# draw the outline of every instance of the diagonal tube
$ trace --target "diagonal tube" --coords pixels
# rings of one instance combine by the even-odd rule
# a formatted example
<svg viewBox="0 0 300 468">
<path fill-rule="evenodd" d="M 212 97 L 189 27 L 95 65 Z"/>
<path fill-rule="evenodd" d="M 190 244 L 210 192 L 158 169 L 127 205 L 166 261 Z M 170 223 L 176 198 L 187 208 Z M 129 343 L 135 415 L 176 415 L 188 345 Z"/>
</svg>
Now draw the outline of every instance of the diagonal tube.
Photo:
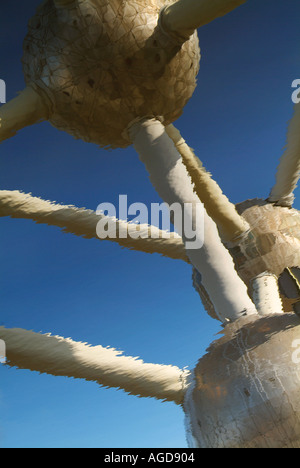
<svg viewBox="0 0 300 468">
<path fill-rule="evenodd" d="M 111 230 L 111 236 L 108 231 L 106 239 L 117 243 L 122 247 L 147 253 L 157 253 L 170 258 L 182 260 L 188 262 L 184 246 L 181 237 L 175 233 L 165 231 L 161 230 L 154 226 L 144 225 L 139 225 L 139 237 L 136 236 L 136 226 L 125 221 L 95 213 L 94 211 L 85 209 L 80 209 L 73 206 L 56 204 L 18 191 L 0 191 L 0 217 L 9 216 L 13 218 L 29 219 L 41 224 L 53 225 L 62 228 L 65 232 L 70 233 L 90 239 L 94 238 L 99 239 L 97 232 L 97 226 L 100 221 L 106 221 Z"/>
<path fill-rule="evenodd" d="M 0 107 L 0 142 L 1 142 L 13 136 L 21 129 L 39 122 L 40 121 L 47 120 L 50 112 L 50 103 L 47 97 L 40 91 L 38 92 L 34 86 L 27 86 L 18 96 L 6 104 Z"/>
<path fill-rule="evenodd" d="M 21 329 L 8 329 L 0 326 L 0 339 L 5 341 L 7 364 L 12 367 L 45 373 L 57 376 L 64 376 L 94 381 L 105 387 L 121 388 L 130 394 L 142 397 L 151 397 L 180 404 L 183 402 L 189 372 L 176 366 L 145 363 L 140 359 L 129 356 L 124 356 L 121 352 L 111 348 L 105 348 L 101 346 L 91 346 L 87 344 L 60 337 L 37 333 Z"/>
<path fill-rule="evenodd" d="M 202 236 L 201 229 L 204 228 L 204 244 L 198 248 L 188 247 L 189 241 L 186 235 L 185 228 L 179 221 L 174 223 L 176 231 L 180 230 L 187 250 L 187 254 L 194 267 L 201 273 L 203 285 L 208 293 L 220 320 L 224 322 L 228 320 L 234 320 L 245 314 L 258 314 L 247 292 L 247 288 L 236 272 L 231 255 L 221 242 L 216 225 L 203 209 L 204 226 L 196 222 L 194 209 L 190 214 L 191 222 L 196 228 L 199 238 Z M 170 206 L 176 202 L 184 208 L 185 204 L 199 205 L 200 201 L 194 192 L 191 179 L 173 142 L 167 134 L 163 125 L 157 119 L 145 119 L 138 122 L 133 123 L 129 130 L 130 135 L 136 150 L 149 173 L 151 182 L 163 200 Z"/>
<path fill-rule="evenodd" d="M 225 15 L 246 2 L 246 0 L 178 0 L 178 1 L 166 7 L 162 10 L 160 20 L 162 28 L 167 32 L 176 37 L 182 38 L 182 40 L 186 40 L 193 34 L 194 30 L 209 23 L 217 18 Z"/>
<path fill-rule="evenodd" d="M 218 227 L 219 233 L 223 242 L 234 242 L 235 239 L 240 237 L 250 230 L 250 226 L 243 217 L 239 215 L 234 204 L 229 201 L 222 191 L 217 182 L 213 180 L 210 173 L 206 171 L 201 162 L 195 155 L 192 150 L 181 136 L 179 131 L 172 125 L 167 125 L 166 131 L 174 143 L 181 156 L 194 185 L 194 190 L 197 195 L 204 205 L 208 215 L 214 220 Z"/>
<path fill-rule="evenodd" d="M 296 104 L 294 114 L 291 120 L 288 128 L 286 148 L 280 160 L 276 176 L 276 182 L 269 196 L 268 201 L 274 202 L 278 205 L 292 207 L 294 200 L 294 191 L 297 186 L 300 175 L 300 104 Z"/>
</svg>

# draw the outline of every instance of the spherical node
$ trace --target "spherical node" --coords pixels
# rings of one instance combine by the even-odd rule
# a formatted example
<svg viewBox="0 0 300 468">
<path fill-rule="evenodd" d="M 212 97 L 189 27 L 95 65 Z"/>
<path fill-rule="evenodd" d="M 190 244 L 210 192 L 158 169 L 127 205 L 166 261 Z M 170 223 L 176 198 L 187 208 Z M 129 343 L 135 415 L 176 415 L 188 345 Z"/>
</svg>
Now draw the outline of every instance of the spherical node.
<svg viewBox="0 0 300 468">
<path fill-rule="evenodd" d="M 23 67 L 27 85 L 32 82 L 42 88 L 52 102 L 52 113 L 49 120 L 54 126 L 71 134 L 75 137 L 106 147 L 126 147 L 131 143 L 126 134 L 127 127 L 135 118 L 147 116 L 159 117 L 167 125 L 178 118 L 195 89 L 200 57 L 197 34 L 193 35 L 190 40 L 180 45 L 165 33 L 158 25 L 159 12 L 166 2 L 162 0 L 143 1 L 109 2 L 105 0 L 88 0 L 76 2 L 67 8 L 56 8 L 51 0 L 46 0 L 29 23 L 29 30 L 24 43 Z"/>
</svg>

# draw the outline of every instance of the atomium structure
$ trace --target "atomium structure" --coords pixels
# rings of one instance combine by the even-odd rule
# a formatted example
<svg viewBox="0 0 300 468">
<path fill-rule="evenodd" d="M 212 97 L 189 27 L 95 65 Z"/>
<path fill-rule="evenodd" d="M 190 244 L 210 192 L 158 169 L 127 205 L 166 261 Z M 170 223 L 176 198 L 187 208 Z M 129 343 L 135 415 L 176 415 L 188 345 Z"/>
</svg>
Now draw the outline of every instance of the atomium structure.
<svg viewBox="0 0 300 468">
<path fill-rule="evenodd" d="M 0 336 L 7 344 L 7 365 L 48 373 L 97 381 L 101 385 L 121 388 L 132 394 L 172 401 L 182 406 L 187 418 L 188 439 L 193 448 L 249 448 L 300 447 L 299 367 L 291 358 L 291 344 L 299 332 L 300 298 L 300 213 L 292 207 L 300 168 L 300 148 L 299 143 L 300 109 L 297 105 L 288 130 L 287 145 L 278 167 L 276 184 L 266 199 L 247 200 L 235 206 L 230 202 L 173 125 L 195 90 L 200 58 L 196 29 L 242 5 L 245 0 L 180 0 L 176 2 L 159 0 L 45 0 L 30 21 L 24 44 L 23 65 L 26 87 L 20 95 L 0 109 L 0 142 L 10 137 L 26 126 L 46 119 L 55 127 L 85 141 L 109 148 L 133 146 L 144 164 L 153 185 L 165 203 L 190 204 L 189 221 L 194 223 L 197 205 L 204 204 L 204 244 L 198 249 L 191 249 L 181 222 L 174 218 L 175 234 L 169 236 L 159 230 L 155 239 L 148 237 L 150 226 L 140 226 L 141 236 L 133 238 L 120 235 L 114 240 L 124 247 L 157 253 L 192 264 L 194 284 L 208 313 L 223 324 L 222 337 L 214 342 L 193 371 L 147 363 L 100 346 L 92 347 L 65 338 L 38 334 L 25 330 L 0 328 Z M 0 191 L 0 216 L 31 219 L 38 222 L 57 226 L 68 232 L 88 238 L 96 237 L 96 223 L 106 217 L 87 210 L 56 204 L 18 192 Z M 132 226 L 124 221 L 114 220 L 117 233 L 131 232 Z"/>
</svg>

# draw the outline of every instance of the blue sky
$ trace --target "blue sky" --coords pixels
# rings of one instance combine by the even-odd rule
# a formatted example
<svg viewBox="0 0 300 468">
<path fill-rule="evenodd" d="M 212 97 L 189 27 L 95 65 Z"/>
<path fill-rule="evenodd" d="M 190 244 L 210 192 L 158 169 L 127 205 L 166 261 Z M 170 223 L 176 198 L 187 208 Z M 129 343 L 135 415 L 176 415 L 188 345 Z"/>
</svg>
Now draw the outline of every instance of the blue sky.
<svg viewBox="0 0 300 468">
<path fill-rule="evenodd" d="M 1 218 L 0 223 L 0 324 L 9 327 L 20 327 L 38 332 L 49 332 L 95 345 L 112 346 L 129 355 L 139 356 L 147 362 L 193 367 L 220 329 L 220 324 L 207 316 L 191 283 L 191 268 L 182 262 L 122 249 L 117 244 L 83 239 L 62 232 L 57 228 L 34 224 L 30 221 Z M 284 146 L 287 124 L 293 113 L 291 82 L 300 77 L 300 6 L 298 0 L 249 0 L 245 6 L 199 30 L 202 57 L 197 89 L 176 125 L 232 202 L 258 197 L 266 198 L 274 182 L 276 168 Z M 120 390 L 100 388 L 94 383 L 6 368 L 0 366 L 0 448 L 107 447 L 186 447 L 183 412 L 173 404 L 129 396 Z M 120 194 L 128 194 L 128 203 L 139 202 L 149 203 L 160 201 L 149 181 L 145 170 L 133 149 L 106 151 L 72 138 L 45 123 L 24 130 L 0 147 L 0 189 L 18 190 L 61 203 L 96 209 L 100 202 L 116 203 Z M 21 64 L 22 42 L 26 32 L 27 22 L 40 2 L 36 0 L 2 2 L 0 13 L 0 78 L 7 83 L 7 99 L 14 97 L 24 86 Z M 300 208 L 298 198 L 294 207 Z"/>
</svg>

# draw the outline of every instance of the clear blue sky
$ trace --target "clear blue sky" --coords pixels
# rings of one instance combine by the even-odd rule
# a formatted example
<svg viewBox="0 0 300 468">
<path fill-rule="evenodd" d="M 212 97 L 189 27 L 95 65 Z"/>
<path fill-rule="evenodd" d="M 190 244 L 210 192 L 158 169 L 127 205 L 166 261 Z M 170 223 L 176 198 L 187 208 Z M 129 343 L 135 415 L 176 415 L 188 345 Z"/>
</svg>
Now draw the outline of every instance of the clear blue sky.
<svg viewBox="0 0 300 468">
<path fill-rule="evenodd" d="M 139 356 L 147 362 L 193 367 L 220 329 L 220 324 L 206 315 L 191 282 L 191 268 L 182 262 L 125 250 L 113 243 L 82 239 L 62 232 L 58 228 L 36 225 L 31 221 L 0 219 L 0 325 L 56 334 L 97 345 L 113 346 L 129 355 Z M 267 197 L 274 182 L 275 171 L 285 143 L 286 128 L 293 111 L 291 82 L 300 76 L 300 0 L 248 0 L 247 4 L 226 17 L 199 30 L 202 57 L 197 90 L 176 125 L 232 201 L 236 202 L 255 197 Z M 186 447 L 183 412 L 173 404 L 129 396 L 122 391 L 103 389 L 96 384 L 62 377 L 54 377 L 0 366 L 0 448 L 75 447 Z M 127 194 L 129 203 L 160 201 L 133 149 L 106 151 L 72 138 L 45 123 L 21 131 L 16 137 L 0 145 L 0 189 L 19 190 L 47 199 L 95 210 L 100 202 L 117 202 L 119 194 Z M 6 80 L 8 100 L 24 87 L 21 65 L 22 43 L 28 22 L 40 0 L 2 2 L 0 9 L 0 79 Z M 300 208 L 299 198 L 294 207 Z"/>
</svg>

